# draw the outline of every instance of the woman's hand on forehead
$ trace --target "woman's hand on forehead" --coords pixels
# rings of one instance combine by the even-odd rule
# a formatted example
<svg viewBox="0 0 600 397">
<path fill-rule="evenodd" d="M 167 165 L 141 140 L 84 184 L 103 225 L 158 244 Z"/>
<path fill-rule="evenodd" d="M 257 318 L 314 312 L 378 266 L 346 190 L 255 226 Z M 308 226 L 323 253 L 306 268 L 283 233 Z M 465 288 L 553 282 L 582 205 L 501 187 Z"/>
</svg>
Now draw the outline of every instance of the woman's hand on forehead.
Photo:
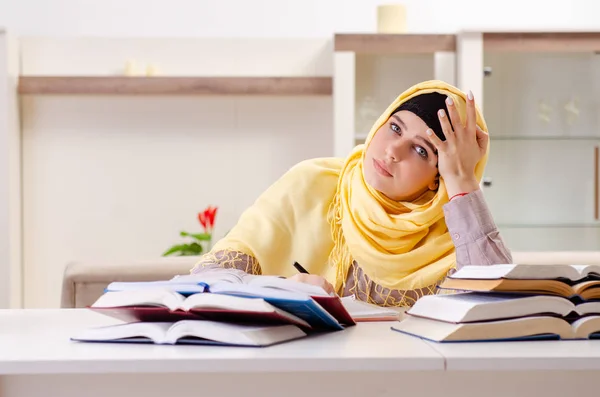
<svg viewBox="0 0 600 397">
<path fill-rule="evenodd" d="M 437 113 L 446 139 L 444 142 L 436 136 L 431 129 L 426 130 L 429 139 L 438 151 L 438 167 L 440 175 L 444 180 L 447 188 L 449 197 L 461 193 L 469 193 L 479 188 L 475 173 L 476 166 L 486 153 L 489 140 L 489 135 L 478 127 L 476 123 L 477 114 L 473 94 L 469 92 L 466 102 L 466 121 L 464 125 L 460 119 L 459 113 L 451 97 L 447 97 L 446 104 L 449 115 L 442 109 Z"/>
</svg>

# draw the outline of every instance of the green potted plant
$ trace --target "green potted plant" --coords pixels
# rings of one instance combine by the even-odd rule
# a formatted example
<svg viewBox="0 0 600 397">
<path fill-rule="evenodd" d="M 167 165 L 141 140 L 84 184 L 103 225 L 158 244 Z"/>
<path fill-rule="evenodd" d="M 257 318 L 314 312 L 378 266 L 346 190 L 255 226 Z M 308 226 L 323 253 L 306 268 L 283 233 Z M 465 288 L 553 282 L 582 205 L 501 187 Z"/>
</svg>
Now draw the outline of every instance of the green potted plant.
<svg viewBox="0 0 600 397">
<path fill-rule="evenodd" d="M 174 245 L 164 252 L 163 256 L 177 255 L 180 256 L 194 256 L 210 250 L 212 246 L 212 240 L 216 214 L 218 207 L 208 206 L 206 209 L 198 213 L 197 217 L 200 224 L 202 225 L 203 231 L 202 233 L 189 233 L 185 231 L 180 231 L 180 236 L 186 238 L 187 242 Z"/>
</svg>

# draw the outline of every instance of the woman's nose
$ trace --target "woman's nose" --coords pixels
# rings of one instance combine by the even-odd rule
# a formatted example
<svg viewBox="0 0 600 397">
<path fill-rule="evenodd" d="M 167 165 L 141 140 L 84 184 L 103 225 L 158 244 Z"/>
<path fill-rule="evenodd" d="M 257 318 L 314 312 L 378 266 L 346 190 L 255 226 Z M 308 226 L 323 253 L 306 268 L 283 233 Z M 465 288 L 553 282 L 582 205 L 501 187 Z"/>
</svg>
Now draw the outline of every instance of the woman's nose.
<svg viewBox="0 0 600 397">
<path fill-rule="evenodd" d="M 386 148 L 386 154 L 389 159 L 393 162 L 398 162 L 403 156 L 403 152 L 406 151 L 406 141 L 399 139 L 392 142 L 390 142 Z"/>
</svg>

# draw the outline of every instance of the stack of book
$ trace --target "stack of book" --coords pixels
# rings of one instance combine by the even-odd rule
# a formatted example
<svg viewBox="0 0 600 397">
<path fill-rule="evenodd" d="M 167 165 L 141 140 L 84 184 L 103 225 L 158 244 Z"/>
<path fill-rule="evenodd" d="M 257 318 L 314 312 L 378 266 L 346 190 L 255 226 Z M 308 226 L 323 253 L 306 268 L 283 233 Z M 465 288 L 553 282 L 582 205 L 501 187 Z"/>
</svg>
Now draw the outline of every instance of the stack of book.
<svg viewBox="0 0 600 397">
<path fill-rule="evenodd" d="M 397 331 L 437 342 L 491 341 L 546 339 L 600 339 L 600 266 L 568 265 L 494 265 L 463 267 L 443 282 L 438 288 L 452 293 L 427 296 L 420 299 L 407 311 L 404 319 L 392 328 Z"/>
<path fill-rule="evenodd" d="M 122 320 L 124 324 L 89 329 L 71 338 L 75 341 L 86 342 L 128 342 L 166 344 L 199 344 L 253 346 L 267 346 L 301 338 L 313 333 L 334 332 L 355 325 L 357 321 L 380 320 L 395 320 L 399 317 L 395 311 L 363 304 L 329 294 L 319 287 L 273 276 L 242 275 L 238 272 L 220 271 L 216 270 L 195 275 L 179 276 L 171 280 L 148 282 L 117 282 L 109 284 L 104 293 L 89 309 L 102 314 Z M 348 309 L 355 311 L 354 317 Z"/>
</svg>

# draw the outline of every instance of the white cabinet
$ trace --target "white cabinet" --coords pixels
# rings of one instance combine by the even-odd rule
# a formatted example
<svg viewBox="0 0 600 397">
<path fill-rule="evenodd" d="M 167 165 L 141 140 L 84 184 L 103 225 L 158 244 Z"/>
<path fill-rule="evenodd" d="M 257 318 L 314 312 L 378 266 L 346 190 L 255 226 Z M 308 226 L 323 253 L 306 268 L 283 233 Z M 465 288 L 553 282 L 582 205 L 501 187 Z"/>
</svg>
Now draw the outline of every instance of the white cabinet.
<svg viewBox="0 0 600 397">
<path fill-rule="evenodd" d="M 584 225 L 588 226 L 598 222 L 597 216 L 598 208 L 596 193 L 598 186 L 597 152 L 600 145 L 600 138 L 593 138 L 577 140 L 541 139 L 515 139 L 506 140 L 492 140 L 488 165 L 485 174 L 491 182 L 491 186 L 483 187 L 488 204 L 494 215 L 497 224 L 504 226 Z"/>
<path fill-rule="evenodd" d="M 343 34 L 335 36 L 333 101 L 334 105 L 334 154 L 345 158 L 355 145 L 362 143 L 373 123 L 397 95 L 415 83 L 430 79 L 441 79 L 473 93 L 486 118 L 491 136 L 491 153 L 485 176 L 492 184 L 482 183 L 486 198 L 504 238 L 512 249 L 522 251 L 547 250 L 600 250 L 599 191 L 598 149 L 600 145 L 600 54 L 600 32 L 529 33 L 507 32 L 461 32 L 456 35 L 415 35 Z"/>
<path fill-rule="evenodd" d="M 484 184 L 485 197 L 503 236 L 511 249 L 519 251 L 562 250 L 600 250 L 600 227 L 598 203 L 600 128 L 600 57 L 596 54 L 600 49 L 600 35 L 592 33 L 478 33 L 459 35 L 457 48 L 465 48 L 469 51 L 458 51 L 458 65 L 481 64 L 488 72 L 484 78 L 484 72 L 466 74 L 462 71 L 458 71 L 460 88 L 467 89 L 471 86 L 481 86 L 483 91 L 480 99 L 491 136 L 490 156 L 485 176 L 489 184 Z M 463 41 L 470 45 L 461 46 Z"/>
<path fill-rule="evenodd" d="M 366 137 L 371 125 L 394 98 L 405 89 L 417 82 L 433 78 L 440 79 L 456 85 L 464 91 L 471 90 L 485 115 L 492 138 L 490 157 L 485 177 L 492 185 L 483 184 L 484 192 L 495 219 L 511 248 L 515 250 L 600 250 L 599 191 L 598 149 L 600 145 L 600 55 L 600 33 L 513 33 L 462 32 L 456 35 L 337 35 L 335 41 L 334 103 L 335 119 L 335 155 L 343 157 Z"/>
</svg>

